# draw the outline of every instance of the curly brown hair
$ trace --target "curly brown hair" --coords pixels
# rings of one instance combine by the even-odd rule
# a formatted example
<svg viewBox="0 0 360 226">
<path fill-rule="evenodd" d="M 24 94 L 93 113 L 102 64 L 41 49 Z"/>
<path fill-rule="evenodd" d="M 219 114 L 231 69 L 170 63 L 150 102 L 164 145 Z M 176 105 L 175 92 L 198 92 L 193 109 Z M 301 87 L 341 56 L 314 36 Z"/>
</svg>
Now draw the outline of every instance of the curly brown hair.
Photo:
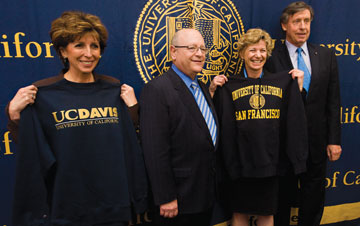
<svg viewBox="0 0 360 226">
<path fill-rule="evenodd" d="M 61 48 L 65 48 L 70 43 L 80 39 L 83 35 L 87 33 L 91 33 L 94 37 L 94 38 L 98 40 L 100 44 L 101 54 L 104 51 L 108 37 L 108 33 L 106 27 L 102 23 L 99 17 L 94 15 L 78 11 L 67 11 L 63 12 L 61 16 L 53 21 L 51 25 L 50 34 L 51 39 L 54 47 L 57 53 L 65 65 L 64 59 L 60 51 Z"/>
</svg>

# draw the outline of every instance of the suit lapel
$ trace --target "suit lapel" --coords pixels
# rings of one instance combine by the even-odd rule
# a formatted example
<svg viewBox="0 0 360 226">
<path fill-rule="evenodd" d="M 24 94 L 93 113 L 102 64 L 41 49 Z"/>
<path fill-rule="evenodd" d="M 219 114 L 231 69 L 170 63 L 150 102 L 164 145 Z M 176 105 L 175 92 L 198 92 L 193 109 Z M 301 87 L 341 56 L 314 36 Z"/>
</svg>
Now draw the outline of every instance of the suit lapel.
<svg viewBox="0 0 360 226">
<path fill-rule="evenodd" d="M 207 133 L 208 139 L 212 142 L 209 130 L 206 123 L 204 118 L 198 106 L 194 97 L 188 88 L 178 75 L 171 69 L 169 69 L 169 78 L 172 83 L 175 90 L 178 94 L 179 97 L 188 111 L 191 116 L 193 117 L 200 129 Z M 207 102 L 209 103 L 208 99 L 206 98 Z"/>
<path fill-rule="evenodd" d="M 309 90 L 308 97 L 309 97 L 312 91 L 312 90 L 316 89 L 317 78 L 319 70 L 319 62 L 320 64 L 318 52 L 315 46 L 311 44 L 308 43 L 307 45 L 308 45 L 309 54 L 311 67 L 311 77 Z"/>
<path fill-rule="evenodd" d="M 286 45 L 284 44 L 283 43 L 279 49 L 278 59 L 282 67 L 288 69 L 286 70 L 290 70 L 294 68 L 292 64 L 290 56 Z"/>
</svg>

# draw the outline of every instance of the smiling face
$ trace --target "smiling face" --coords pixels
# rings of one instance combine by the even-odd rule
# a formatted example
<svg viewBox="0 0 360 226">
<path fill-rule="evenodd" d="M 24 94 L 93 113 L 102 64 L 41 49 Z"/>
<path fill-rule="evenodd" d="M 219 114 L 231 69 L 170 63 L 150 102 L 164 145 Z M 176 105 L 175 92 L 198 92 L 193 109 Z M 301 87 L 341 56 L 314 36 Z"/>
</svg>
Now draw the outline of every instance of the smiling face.
<svg viewBox="0 0 360 226">
<path fill-rule="evenodd" d="M 246 70 L 249 77 L 254 77 L 253 75 L 255 74 L 260 76 L 260 74 L 266 61 L 267 57 L 267 53 L 266 44 L 264 40 L 260 40 L 258 43 L 249 45 L 240 53 L 240 56 L 244 59 L 245 65 Z"/>
<path fill-rule="evenodd" d="M 178 36 L 175 43 L 171 47 L 171 56 L 176 67 L 181 71 L 192 79 L 194 79 L 197 74 L 201 72 L 205 62 L 205 54 L 199 48 L 196 52 L 192 52 L 186 48 L 177 48 L 174 46 L 188 46 L 205 48 L 204 40 L 200 33 L 196 30 L 192 29 L 185 29 L 178 31 Z"/>
<path fill-rule="evenodd" d="M 292 44 L 298 47 L 301 47 L 308 39 L 310 35 L 311 16 L 310 12 L 308 9 L 301 11 L 289 16 L 287 23 L 281 24 L 282 28 L 286 33 L 286 40 L 290 42 Z"/>
<path fill-rule="evenodd" d="M 69 63 L 69 68 L 68 73 L 73 77 L 77 77 L 79 78 L 87 76 L 92 75 L 92 72 L 98 63 L 100 58 L 100 53 L 101 53 L 99 41 L 96 39 L 92 33 L 85 33 L 81 38 L 70 43 L 64 48 L 60 50 L 63 57 L 68 59 Z"/>
</svg>

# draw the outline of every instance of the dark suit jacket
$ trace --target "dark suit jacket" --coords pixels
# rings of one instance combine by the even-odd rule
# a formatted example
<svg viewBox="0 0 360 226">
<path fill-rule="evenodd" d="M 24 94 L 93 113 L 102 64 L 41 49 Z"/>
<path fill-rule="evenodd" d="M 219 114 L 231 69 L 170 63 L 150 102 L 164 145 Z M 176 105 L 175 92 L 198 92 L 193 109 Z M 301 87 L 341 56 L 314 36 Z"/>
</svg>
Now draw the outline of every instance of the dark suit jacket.
<svg viewBox="0 0 360 226">
<path fill-rule="evenodd" d="M 140 132 L 142 145 L 144 152 L 145 160 L 151 185 L 155 204 L 158 206 L 178 198 L 179 214 L 201 212 L 210 208 L 213 204 L 215 193 L 215 180 L 216 168 L 215 149 L 207 125 L 192 94 L 180 77 L 171 69 L 161 76 L 154 79 L 144 86 L 141 96 L 140 103 Z M 213 113 L 217 126 L 218 122 L 211 98 L 207 88 L 202 82 L 198 82 Z"/>
<path fill-rule="evenodd" d="M 341 135 L 340 132 L 340 94 L 338 68 L 335 55 L 330 49 L 318 46 L 308 43 L 308 47 L 312 71 L 311 72 L 311 81 L 309 90 L 305 101 L 305 105 L 308 127 L 310 158 L 314 163 L 323 161 L 327 158 L 326 151 L 326 146 L 329 144 L 340 144 Z M 266 63 L 265 68 L 271 72 L 276 72 L 293 69 L 293 67 L 286 44 L 278 44 L 273 51 L 272 55 Z"/>
</svg>

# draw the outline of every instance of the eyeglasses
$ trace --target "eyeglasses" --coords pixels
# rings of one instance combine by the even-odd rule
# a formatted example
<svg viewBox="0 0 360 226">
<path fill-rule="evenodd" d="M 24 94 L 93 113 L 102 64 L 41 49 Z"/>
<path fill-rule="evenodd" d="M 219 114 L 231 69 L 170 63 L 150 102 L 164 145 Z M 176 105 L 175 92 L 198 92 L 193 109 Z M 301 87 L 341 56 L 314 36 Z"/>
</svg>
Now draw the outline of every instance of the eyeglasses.
<svg viewBox="0 0 360 226">
<path fill-rule="evenodd" d="M 175 46 L 175 48 L 186 48 L 189 52 L 194 53 L 198 51 L 200 48 L 201 53 L 206 54 L 207 54 L 209 50 L 208 49 L 204 47 L 188 46 Z"/>
</svg>

